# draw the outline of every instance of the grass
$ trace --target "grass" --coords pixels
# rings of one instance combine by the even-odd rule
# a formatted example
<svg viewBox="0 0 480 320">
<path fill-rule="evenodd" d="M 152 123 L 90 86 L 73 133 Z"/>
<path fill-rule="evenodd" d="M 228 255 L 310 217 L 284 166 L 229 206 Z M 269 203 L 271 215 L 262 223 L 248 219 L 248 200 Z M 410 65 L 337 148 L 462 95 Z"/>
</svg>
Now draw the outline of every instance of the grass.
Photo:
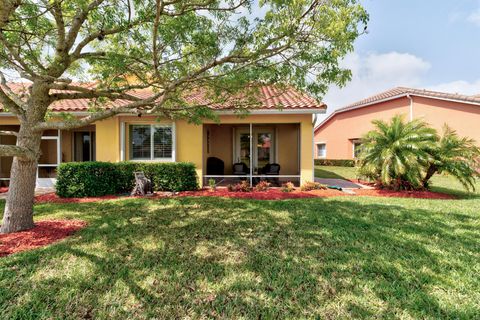
<svg viewBox="0 0 480 320">
<path fill-rule="evenodd" d="M 331 318 L 474 319 L 480 316 L 480 201 L 472 199 L 450 201 L 357 197 L 340 198 L 263 201 L 215 198 L 139 199 L 115 200 L 98 203 L 70 204 L 40 204 L 35 206 L 36 219 L 58 218 L 87 220 L 90 225 L 71 238 L 44 248 L 0 258 L 0 319 L 117 318 L 139 319 L 188 318 Z"/>
<path fill-rule="evenodd" d="M 440 192 L 454 195 L 458 197 L 466 199 L 469 198 L 480 198 L 480 181 L 477 181 L 476 186 L 476 192 L 469 192 L 465 191 L 460 183 L 452 177 L 447 175 L 435 175 L 431 180 L 431 190 L 436 192 Z M 327 166 L 315 166 L 315 177 L 320 178 L 329 178 L 352 179 L 356 179 L 355 168 L 351 167 Z"/>
</svg>

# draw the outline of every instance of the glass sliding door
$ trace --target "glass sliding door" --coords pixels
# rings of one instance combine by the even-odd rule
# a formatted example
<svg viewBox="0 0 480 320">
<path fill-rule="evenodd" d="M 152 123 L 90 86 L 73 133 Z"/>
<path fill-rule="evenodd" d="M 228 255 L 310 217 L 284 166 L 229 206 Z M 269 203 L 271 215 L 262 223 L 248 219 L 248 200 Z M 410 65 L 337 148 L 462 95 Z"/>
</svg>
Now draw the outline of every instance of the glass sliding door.
<svg viewBox="0 0 480 320">
<path fill-rule="evenodd" d="M 95 152 L 96 147 L 95 142 L 95 132 L 89 131 L 83 132 L 74 132 L 74 161 L 78 161 L 82 162 L 87 161 L 95 161 L 96 157 Z"/>
</svg>

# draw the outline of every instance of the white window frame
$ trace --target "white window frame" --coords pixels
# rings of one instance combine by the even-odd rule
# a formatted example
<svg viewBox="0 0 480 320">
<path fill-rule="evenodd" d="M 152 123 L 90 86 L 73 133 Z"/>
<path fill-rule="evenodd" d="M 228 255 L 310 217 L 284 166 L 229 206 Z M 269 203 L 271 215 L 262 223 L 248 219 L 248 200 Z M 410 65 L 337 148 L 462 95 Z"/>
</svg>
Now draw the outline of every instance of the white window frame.
<svg viewBox="0 0 480 320">
<path fill-rule="evenodd" d="M 39 168 L 58 168 L 58 167 L 61 162 L 61 143 L 60 139 L 61 135 L 61 131 L 57 129 L 57 136 L 43 136 L 42 135 L 41 140 L 54 140 L 56 141 L 57 157 L 57 162 L 54 164 L 42 164 L 38 163 L 37 165 L 37 181 L 39 180 L 38 179 L 42 179 L 46 181 L 51 181 L 49 180 L 55 179 L 56 181 L 56 178 L 43 178 L 39 177 Z"/>
<path fill-rule="evenodd" d="M 355 155 L 355 146 L 356 144 L 360 144 L 360 145 L 362 144 L 360 139 L 351 139 L 352 145 L 352 157 L 353 159 L 357 159 L 357 157 Z"/>
<path fill-rule="evenodd" d="M 122 160 L 125 160 L 126 141 L 125 137 L 126 135 L 131 136 L 129 134 L 131 126 L 150 126 L 150 139 L 151 137 L 150 146 L 150 159 L 134 159 L 130 158 L 130 151 L 127 159 L 130 161 L 139 162 L 176 162 L 176 132 L 175 123 L 173 122 L 168 124 L 156 123 L 132 123 L 126 124 L 122 123 L 122 133 L 121 140 L 123 140 L 122 146 L 121 155 Z M 163 128 L 171 128 L 172 132 L 172 154 L 170 158 L 154 158 L 154 132 L 153 128 Z M 127 143 L 131 144 L 130 138 Z M 131 148 L 131 145 L 128 146 Z"/>
<path fill-rule="evenodd" d="M 327 143 L 323 142 L 317 142 L 315 143 L 316 149 L 316 151 L 315 149 L 317 159 L 325 159 L 327 156 Z M 318 145 L 325 145 L 325 151 L 323 156 L 320 156 L 318 153 Z"/>
</svg>

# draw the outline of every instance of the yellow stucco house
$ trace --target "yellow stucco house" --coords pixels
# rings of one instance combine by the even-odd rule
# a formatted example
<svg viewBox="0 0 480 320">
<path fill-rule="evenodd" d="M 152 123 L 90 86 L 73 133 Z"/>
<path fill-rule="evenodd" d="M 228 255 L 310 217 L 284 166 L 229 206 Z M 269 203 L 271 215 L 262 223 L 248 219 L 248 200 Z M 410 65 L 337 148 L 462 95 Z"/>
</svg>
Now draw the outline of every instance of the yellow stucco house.
<svg viewBox="0 0 480 320">
<path fill-rule="evenodd" d="M 291 181 L 297 184 L 313 180 L 314 176 L 313 157 L 313 134 L 315 115 L 326 112 L 326 105 L 292 88 L 281 89 L 270 86 L 260 88 L 260 106 L 254 109 L 246 116 L 239 116 L 230 108 L 214 107 L 219 116 L 219 122 L 206 120 L 200 125 L 181 120 L 160 119 L 156 117 L 121 115 L 97 122 L 90 126 L 72 130 L 49 130 L 44 132 L 41 148 L 42 152 L 38 167 L 37 186 L 50 186 L 55 183 L 56 169 L 59 163 L 74 161 L 142 161 L 191 162 L 195 164 L 200 184 L 205 186 L 212 177 L 218 181 L 226 181 L 238 177 L 238 173 L 233 170 L 233 163 L 244 163 L 245 172 L 240 175 L 252 181 L 263 176 L 262 168 L 269 163 L 280 164 L 280 170 L 276 178 L 282 181 Z M 89 100 L 62 101 L 52 106 L 52 112 L 69 112 L 80 117 L 88 114 Z M 0 130 L 18 130 L 18 120 L 8 112 L 0 112 Z M 0 157 L 0 182 L 4 184 L 8 183 L 12 158 Z M 15 144 L 15 136 L 0 136 L 0 144 Z M 212 168 L 213 159 L 216 160 L 217 166 Z M 223 164 L 219 169 L 218 162 Z"/>
</svg>

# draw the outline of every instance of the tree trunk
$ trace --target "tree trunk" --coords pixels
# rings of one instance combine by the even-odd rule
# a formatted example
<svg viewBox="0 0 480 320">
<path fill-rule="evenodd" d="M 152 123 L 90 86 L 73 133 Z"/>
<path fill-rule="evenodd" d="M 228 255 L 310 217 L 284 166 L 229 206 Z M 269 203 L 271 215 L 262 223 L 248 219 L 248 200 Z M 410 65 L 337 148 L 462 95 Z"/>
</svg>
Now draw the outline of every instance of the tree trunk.
<svg viewBox="0 0 480 320">
<path fill-rule="evenodd" d="M 34 228 L 33 215 L 34 194 L 36 182 L 37 160 L 32 160 L 16 157 L 14 157 L 11 171 L 9 189 L 2 224 L 0 228 L 0 233 L 9 233 Z M 41 133 L 32 133 L 27 126 L 22 125 L 17 138 L 17 145 L 31 150 L 33 154 L 39 154 L 41 138 Z"/>
<path fill-rule="evenodd" d="M 432 164 L 431 164 L 428 169 L 425 178 L 423 180 L 423 186 L 426 188 L 428 188 L 428 183 L 431 178 L 438 170 L 437 166 Z"/>
</svg>

